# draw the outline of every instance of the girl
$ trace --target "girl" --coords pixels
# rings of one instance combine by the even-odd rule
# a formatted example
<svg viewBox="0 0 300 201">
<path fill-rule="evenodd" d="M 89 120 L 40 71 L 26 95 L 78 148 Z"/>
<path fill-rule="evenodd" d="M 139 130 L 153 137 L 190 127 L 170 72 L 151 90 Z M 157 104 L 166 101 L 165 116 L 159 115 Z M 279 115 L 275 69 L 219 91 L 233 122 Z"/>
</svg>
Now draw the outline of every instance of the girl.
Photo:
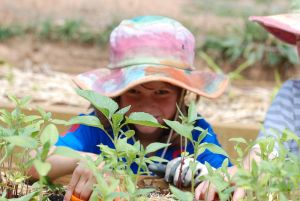
<svg viewBox="0 0 300 201">
<path fill-rule="evenodd" d="M 102 95 L 114 98 L 119 104 L 121 108 L 131 104 L 130 112 L 144 112 L 152 114 L 160 124 L 164 124 L 163 119 L 173 120 L 177 118 L 176 111 L 176 104 L 183 107 L 184 97 L 187 91 L 210 98 L 216 98 L 223 93 L 228 83 L 226 76 L 194 69 L 193 63 L 194 59 L 195 40 L 191 32 L 178 22 L 169 18 L 157 16 L 144 16 L 122 21 L 112 32 L 110 36 L 110 63 L 107 68 L 101 68 L 78 75 L 74 80 L 79 88 L 92 90 Z M 52 179 L 68 174 L 73 173 L 65 199 L 69 200 L 72 194 L 81 199 L 88 199 L 92 191 L 94 179 L 91 173 L 80 166 L 76 160 L 58 156 L 53 156 L 48 159 L 53 166 L 48 176 Z M 77 150 L 80 154 L 94 156 L 101 153 L 97 145 L 102 144 L 112 147 L 112 143 L 101 129 L 82 125 L 73 125 L 67 134 L 59 138 L 56 146 L 66 146 Z M 153 142 L 166 142 L 167 139 L 171 139 L 172 144 L 166 151 L 160 150 L 155 155 L 171 160 L 180 156 L 181 148 L 176 141 L 177 134 L 173 134 L 170 130 L 158 128 L 134 125 L 135 134 L 134 138 L 140 141 L 144 147 Z M 226 157 L 206 151 L 198 157 L 199 163 L 209 162 L 212 167 L 219 168 Z M 208 130 L 210 134 L 205 137 L 202 142 L 209 142 L 220 146 L 216 136 L 211 127 L 204 119 L 199 119 L 195 125 Z M 187 149 L 192 152 L 192 146 L 189 142 Z M 197 130 L 193 135 L 200 135 Z M 97 110 L 93 114 L 99 116 Z M 136 172 L 136 167 L 131 168 Z M 134 143 L 132 139 L 129 143 Z"/>
</svg>

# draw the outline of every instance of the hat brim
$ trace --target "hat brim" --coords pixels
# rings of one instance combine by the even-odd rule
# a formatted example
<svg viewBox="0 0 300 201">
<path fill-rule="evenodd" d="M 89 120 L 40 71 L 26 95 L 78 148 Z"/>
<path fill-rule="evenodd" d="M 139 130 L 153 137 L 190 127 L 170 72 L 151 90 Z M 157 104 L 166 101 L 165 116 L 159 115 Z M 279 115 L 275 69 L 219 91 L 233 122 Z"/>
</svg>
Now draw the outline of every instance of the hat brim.
<svg viewBox="0 0 300 201">
<path fill-rule="evenodd" d="M 136 65 L 124 68 L 110 69 L 106 68 L 102 68 L 80 74 L 73 78 L 73 80 L 78 87 L 82 89 L 92 90 L 109 97 L 115 97 L 119 96 L 129 89 L 140 84 L 153 81 L 163 81 L 190 91 L 202 96 L 209 98 L 216 98 L 224 92 L 229 82 L 227 76 L 210 72 L 191 70 L 184 70 L 168 66 L 152 65 L 142 64 L 144 65 Z"/>
<path fill-rule="evenodd" d="M 271 33 L 276 37 L 285 42 L 290 44 L 295 45 L 297 40 L 297 37 L 300 36 L 300 13 L 293 13 L 289 14 L 284 14 L 269 16 L 253 16 L 249 17 L 249 20 L 257 22 L 264 27 L 267 31 Z"/>
</svg>

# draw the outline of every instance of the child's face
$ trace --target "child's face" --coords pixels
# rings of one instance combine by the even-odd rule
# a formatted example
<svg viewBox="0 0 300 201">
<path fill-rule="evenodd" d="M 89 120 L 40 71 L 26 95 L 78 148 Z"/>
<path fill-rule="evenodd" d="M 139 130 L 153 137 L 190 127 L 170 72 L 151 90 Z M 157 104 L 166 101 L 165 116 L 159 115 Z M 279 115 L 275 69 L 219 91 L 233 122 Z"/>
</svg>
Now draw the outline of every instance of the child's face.
<svg viewBox="0 0 300 201">
<path fill-rule="evenodd" d="M 164 119 L 170 119 L 174 118 L 176 111 L 176 103 L 179 98 L 180 92 L 181 90 L 177 87 L 172 85 L 165 82 L 149 82 L 132 88 L 120 96 L 120 106 L 123 107 L 130 105 L 132 106 L 129 112 L 144 112 L 148 113 L 152 115 L 156 118 L 158 122 L 162 124 Z M 135 125 L 137 131 L 145 135 L 150 134 L 160 134 L 161 129 L 150 127 Z"/>
</svg>

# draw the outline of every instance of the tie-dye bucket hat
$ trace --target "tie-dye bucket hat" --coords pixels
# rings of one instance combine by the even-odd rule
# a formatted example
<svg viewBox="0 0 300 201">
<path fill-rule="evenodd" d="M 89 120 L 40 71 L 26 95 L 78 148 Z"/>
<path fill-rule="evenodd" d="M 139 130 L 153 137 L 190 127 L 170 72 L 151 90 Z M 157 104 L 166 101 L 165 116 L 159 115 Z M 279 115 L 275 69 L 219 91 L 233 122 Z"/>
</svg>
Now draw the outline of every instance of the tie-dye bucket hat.
<svg viewBox="0 0 300 201">
<path fill-rule="evenodd" d="M 298 39 L 299 41 L 300 37 L 300 13 L 290 13 L 288 14 L 283 14 L 268 16 L 251 16 L 249 19 L 253 21 L 257 22 L 260 24 L 268 31 L 278 38 L 285 42 L 290 44 L 295 45 Z"/>
<path fill-rule="evenodd" d="M 205 97 L 211 98 L 215 98 L 223 93 L 228 83 L 228 78 L 222 74 L 217 74 L 212 72 L 196 70 L 193 65 L 194 59 L 195 39 L 191 32 L 178 22 L 170 18 L 158 16 L 144 16 L 122 21 L 112 32 L 110 36 L 110 62 L 107 68 L 101 68 L 77 75 L 74 79 L 75 83 L 81 88 L 95 91 L 102 95 L 110 97 L 116 97 L 122 94 L 130 88 L 143 83 L 154 81 L 161 81 L 169 83 Z"/>
</svg>

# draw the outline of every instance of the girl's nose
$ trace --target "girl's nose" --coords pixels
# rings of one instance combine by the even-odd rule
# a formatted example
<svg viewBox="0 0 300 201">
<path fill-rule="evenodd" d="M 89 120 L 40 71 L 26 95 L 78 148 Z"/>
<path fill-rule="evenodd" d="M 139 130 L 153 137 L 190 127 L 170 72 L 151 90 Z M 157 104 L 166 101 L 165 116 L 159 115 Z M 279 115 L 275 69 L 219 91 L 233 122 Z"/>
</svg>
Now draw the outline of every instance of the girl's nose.
<svg viewBox="0 0 300 201">
<path fill-rule="evenodd" d="M 151 95 L 146 95 L 148 96 L 142 96 L 139 103 L 141 104 L 138 104 L 142 107 L 147 107 L 147 108 L 151 107 L 155 107 L 157 103 L 156 102 Z"/>
</svg>

